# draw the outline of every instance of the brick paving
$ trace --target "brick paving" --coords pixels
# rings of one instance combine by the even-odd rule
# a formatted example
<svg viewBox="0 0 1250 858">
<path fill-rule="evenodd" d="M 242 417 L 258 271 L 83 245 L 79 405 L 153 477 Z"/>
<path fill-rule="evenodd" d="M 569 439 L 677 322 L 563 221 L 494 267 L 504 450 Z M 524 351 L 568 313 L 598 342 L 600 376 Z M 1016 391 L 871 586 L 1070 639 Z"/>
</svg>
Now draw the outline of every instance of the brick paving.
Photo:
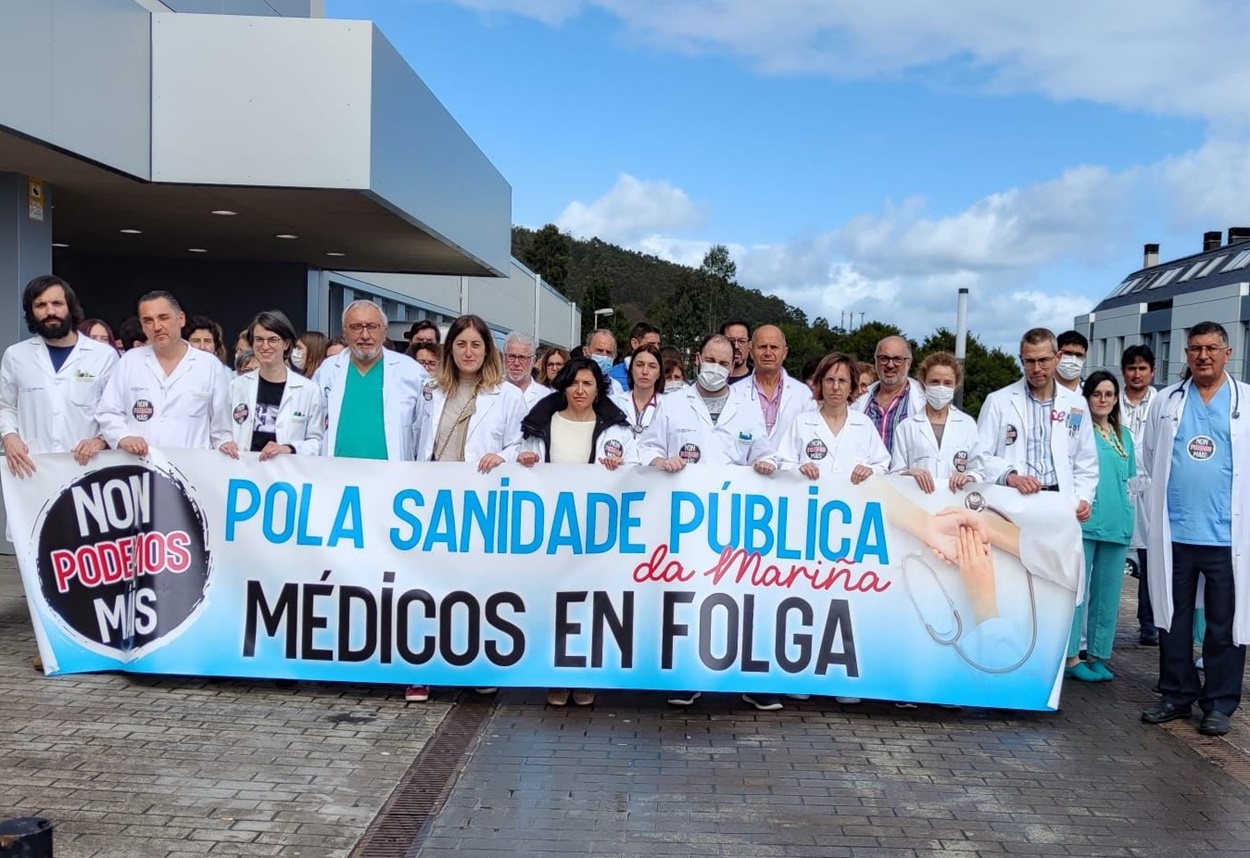
<svg viewBox="0 0 1250 858">
<path fill-rule="evenodd" d="M 0 557 L 0 818 L 35 815 L 55 821 L 56 858 L 189 858 L 193 856 L 296 856 L 318 858 L 347 855 L 446 713 L 448 705 L 405 706 L 396 688 L 308 683 L 287 690 L 265 682 L 209 682 L 192 678 L 96 675 L 44 678 L 30 667 L 36 646 L 13 557 Z"/>
<path fill-rule="evenodd" d="M 659 695 L 607 692 L 593 709 L 549 709 L 539 691 L 505 691 L 454 787 L 412 854 L 427 856 L 561 855 L 874 856 L 988 855 L 1199 856 L 1250 854 L 1250 717 L 1237 718 L 1228 740 L 1199 737 L 1192 723 L 1145 727 L 1137 714 L 1150 701 L 1156 652 L 1136 647 L 1130 588 L 1126 588 L 1124 634 L 1115 660 L 1119 680 L 1094 686 L 1069 685 L 1060 714 L 1008 714 L 933 708 L 904 711 L 877 702 L 843 707 L 828 701 L 790 702 L 781 713 L 756 713 L 732 696 L 708 696 L 689 711 L 670 710 Z M 166 858 L 209 855 L 347 856 L 448 710 L 446 704 L 404 707 L 387 688 L 306 683 L 293 690 L 262 683 L 101 675 L 44 679 L 28 668 L 34 640 L 10 558 L 0 560 L 0 817 L 35 813 L 57 820 L 57 858 Z"/>
</svg>

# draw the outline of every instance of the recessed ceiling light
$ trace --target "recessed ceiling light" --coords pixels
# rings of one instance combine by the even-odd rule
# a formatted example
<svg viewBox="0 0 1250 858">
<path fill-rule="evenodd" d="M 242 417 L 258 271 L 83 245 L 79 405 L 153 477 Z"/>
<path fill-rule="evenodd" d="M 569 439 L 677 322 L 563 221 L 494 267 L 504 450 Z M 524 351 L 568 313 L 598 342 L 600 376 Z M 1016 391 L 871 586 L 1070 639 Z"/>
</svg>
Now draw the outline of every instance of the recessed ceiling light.
<svg viewBox="0 0 1250 858">
<path fill-rule="evenodd" d="M 237 212 L 229 210 L 222 209 L 220 210 L 213 210 L 211 214 L 219 216 L 233 216 L 237 215 Z"/>
<path fill-rule="evenodd" d="M 207 253 L 207 249 L 201 248 L 196 248 L 188 248 L 188 251 L 194 253 Z"/>
<path fill-rule="evenodd" d="M 70 246 L 66 243 L 55 242 L 50 245 L 54 248 L 66 249 Z"/>
<path fill-rule="evenodd" d="M 327 252 L 326 255 L 332 257 L 344 257 L 346 254 L 342 252 Z"/>
<path fill-rule="evenodd" d="M 135 235 L 142 234 L 142 230 L 126 228 L 120 230 L 121 233 L 131 235 Z"/>
<path fill-rule="evenodd" d="M 293 234 L 277 234 L 275 237 L 279 239 L 288 240 L 293 240 L 298 238 L 298 236 Z"/>
</svg>

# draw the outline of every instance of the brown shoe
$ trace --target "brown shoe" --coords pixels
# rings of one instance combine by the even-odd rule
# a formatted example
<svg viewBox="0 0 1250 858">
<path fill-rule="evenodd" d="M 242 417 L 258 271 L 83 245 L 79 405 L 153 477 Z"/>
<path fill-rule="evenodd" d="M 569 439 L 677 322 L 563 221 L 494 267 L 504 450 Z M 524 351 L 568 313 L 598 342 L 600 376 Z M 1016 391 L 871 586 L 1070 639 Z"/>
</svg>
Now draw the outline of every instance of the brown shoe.
<svg viewBox="0 0 1250 858">
<path fill-rule="evenodd" d="M 44 667 L 41 656 L 37 655 L 32 659 L 32 665 L 34 669 L 43 673 Z"/>
<path fill-rule="evenodd" d="M 572 699 L 575 705 L 580 706 L 590 706 L 595 702 L 596 696 L 596 692 L 589 690 L 579 689 L 572 692 Z"/>
<path fill-rule="evenodd" d="M 565 706 L 569 702 L 570 692 L 568 689 L 550 689 L 547 694 L 546 701 L 548 705 L 559 707 Z"/>
</svg>

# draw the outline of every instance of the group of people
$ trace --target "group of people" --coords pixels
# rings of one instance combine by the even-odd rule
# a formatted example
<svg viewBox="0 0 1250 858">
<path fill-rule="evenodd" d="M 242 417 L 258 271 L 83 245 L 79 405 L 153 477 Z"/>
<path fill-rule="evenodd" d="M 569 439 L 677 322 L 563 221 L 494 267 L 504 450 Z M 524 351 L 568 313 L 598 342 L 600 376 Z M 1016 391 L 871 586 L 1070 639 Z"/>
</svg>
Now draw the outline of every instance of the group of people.
<svg viewBox="0 0 1250 858">
<path fill-rule="evenodd" d="M 787 343 L 779 327 L 731 320 L 699 344 L 688 384 L 681 352 L 661 344 L 661 330 L 643 321 L 634 326 L 623 361 L 611 331 L 593 330 L 580 348 L 539 351 L 533 337 L 514 331 L 499 345 L 485 321 L 471 314 L 455 319 L 444 337 L 431 321 L 412 326 L 406 351 L 390 346 L 387 317 L 376 303 L 358 299 L 343 310 L 341 348 L 318 333 L 299 334 L 281 311 L 262 311 L 240 335 L 239 349 L 256 365 L 234 374 L 225 368 L 220 329 L 188 322 L 176 297 L 164 291 L 146 293 L 137 302 L 139 329 L 119 358 L 112 336 L 84 323 L 81 304 L 65 280 L 45 275 L 27 285 L 22 304 L 33 337 L 8 349 L 0 362 L 0 428 L 7 465 L 18 477 L 34 473 L 33 453 L 70 452 L 83 464 L 108 447 L 143 457 L 149 446 L 214 449 L 230 456 L 320 455 L 389 460 L 469 462 L 485 473 L 507 461 L 533 468 L 549 462 L 606 467 L 637 464 L 674 472 L 697 465 L 750 467 L 762 474 L 793 468 L 814 481 L 836 475 L 856 484 L 889 472 L 908 475 L 924 493 L 956 491 L 973 482 L 999 483 L 1026 494 L 1050 490 L 1066 497 L 1083 529 L 1087 571 L 1086 596 L 1074 617 L 1065 675 L 1078 682 L 1111 680 L 1110 660 L 1127 551 L 1139 549 L 1141 643 L 1159 645 L 1161 702 L 1141 715 L 1152 724 L 1187 716 L 1196 701 L 1204 712 L 1199 730 L 1219 736 L 1239 703 L 1250 611 L 1234 612 L 1238 593 L 1248 593 L 1240 546 L 1250 545 L 1232 481 L 1248 438 L 1239 408 L 1246 386 L 1225 373 L 1230 351 L 1224 328 L 1207 322 L 1189 329 L 1186 379 L 1157 393 L 1153 387 L 1154 356 L 1144 344 L 1125 349 L 1120 378 L 1101 370 L 1081 379 L 1088 344 L 1080 333 L 1030 329 L 1019 342 L 1023 379 L 988 396 L 976 421 L 953 405 L 964 368 L 950 353 L 928 354 L 913 374 L 909 342 L 894 335 L 878 341 L 870 366 L 842 352 L 816 357 L 802 380 L 786 373 Z M 1190 645 L 1200 578 L 1205 584 L 1205 684 L 1199 680 Z M 548 703 L 590 705 L 595 693 L 586 689 L 551 689 Z M 783 707 L 775 695 L 746 694 L 743 700 L 763 711 Z M 414 684 L 405 691 L 408 701 L 429 700 L 429 687 Z M 672 692 L 669 703 L 690 706 L 699 694 Z"/>
</svg>

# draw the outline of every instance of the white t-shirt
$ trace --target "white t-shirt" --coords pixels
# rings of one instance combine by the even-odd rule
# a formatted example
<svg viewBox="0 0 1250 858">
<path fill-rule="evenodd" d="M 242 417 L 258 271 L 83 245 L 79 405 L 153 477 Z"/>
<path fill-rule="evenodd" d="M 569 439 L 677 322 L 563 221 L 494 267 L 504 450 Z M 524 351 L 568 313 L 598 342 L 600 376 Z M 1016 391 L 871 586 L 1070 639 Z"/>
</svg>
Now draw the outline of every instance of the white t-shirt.
<svg viewBox="0 0 1250 858">
<path fill-rule="evenodd" d="M 551 463 L 572 464 L 585 464 L 590 461 L 593 444 L 595 421 L 570 421 L 557 413 L 552 416 L 551 428 L 550 459 Z"/>
</svg>

